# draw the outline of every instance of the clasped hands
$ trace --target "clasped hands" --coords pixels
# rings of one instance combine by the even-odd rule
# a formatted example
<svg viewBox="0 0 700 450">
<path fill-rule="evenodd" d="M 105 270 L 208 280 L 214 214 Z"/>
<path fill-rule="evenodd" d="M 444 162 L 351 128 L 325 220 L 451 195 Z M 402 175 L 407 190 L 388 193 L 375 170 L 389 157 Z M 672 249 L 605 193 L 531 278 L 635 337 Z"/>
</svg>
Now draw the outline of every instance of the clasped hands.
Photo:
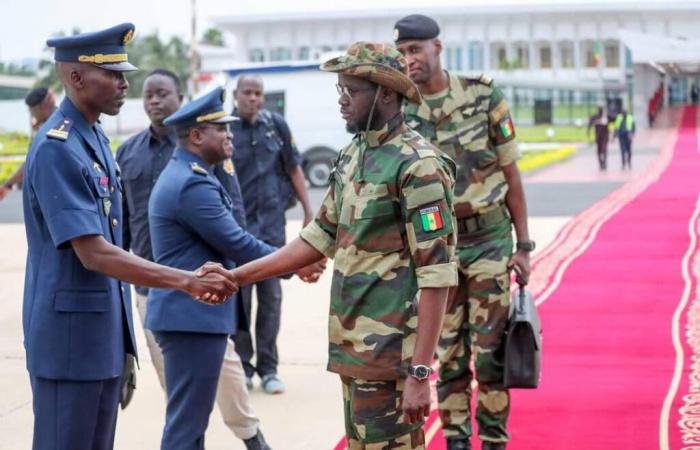
<svg viewBox="0 0 700 450">
<path fill-rule="evenodd" d="M 218 263 L 207 262 L 194 272 L 192 277 L 188 280 L 186 291 L 196 300 L 206 304 L 213 305 L 221 304 L 227 301 L 229 297 L 239 291 L 241 285 L 248 284 L 240 275 L 236 269 L 232 270 L 228 270 L 222 265 Z M 316 283 L 326 269 L 327 259 L 323 259 L 298 270 L 295 274 L 303 281 L 309 283 Z"/>
</svg>

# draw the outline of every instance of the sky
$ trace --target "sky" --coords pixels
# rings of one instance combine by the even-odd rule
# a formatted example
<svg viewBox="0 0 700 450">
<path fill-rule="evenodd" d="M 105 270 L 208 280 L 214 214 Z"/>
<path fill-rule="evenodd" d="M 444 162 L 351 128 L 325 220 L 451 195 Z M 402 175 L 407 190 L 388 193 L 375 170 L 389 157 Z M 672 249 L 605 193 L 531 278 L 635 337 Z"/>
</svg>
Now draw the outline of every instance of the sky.
<svg viewBox="0 0 700 450">
<path fill-rule="evenodd" d="M 192 0 L 120 0 L 114 1 L 92 0 L 15 0 L 11 2 L 7 0 L 3 10 L 3 25 L 0 29 L 0 61 L 18 61 L 24 58 L 38 58 L 42 56 L 46 39 L 61 30 L 68 32 L 76 26 L 83 31 L 94 31 L 124 22 L 135 23 L 137 34 L 149 34 L 156 30 L 164 38 L 176 35 L 189 39 L 190 33 Z M 208 19 L 214 16 L 257 14 L 269 12 L 346 10 L 350 9 L 377 10 L 406 7 L 406 13 L 411 14 L 411 6 L 426 6 L 426 0 L 355 0 L 346 3 L 321 0 L 196 0 L 199 32 L 211 26 Z M 564 3 L 609 3 L 609 0 L 490 0 L 489 4 L 510 4 L 524 2 L 531 4 Z M 485 0 L 432 0 L 430 5 L 457 5 L 467 8 L 470 1 L 474 1 L 483 4 Z M 633 2 L 636 0 L 615 0 L 615 2 Z"/>
</svg>

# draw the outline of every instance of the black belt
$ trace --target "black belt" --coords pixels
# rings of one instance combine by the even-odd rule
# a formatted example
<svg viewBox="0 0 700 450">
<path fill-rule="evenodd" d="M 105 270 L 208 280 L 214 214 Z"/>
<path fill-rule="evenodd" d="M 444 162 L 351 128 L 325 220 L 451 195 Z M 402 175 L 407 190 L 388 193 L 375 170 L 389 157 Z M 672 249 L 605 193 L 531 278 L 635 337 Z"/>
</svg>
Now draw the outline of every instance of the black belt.
<svg viewBox="0 0 700 450">
<path fill-rule="evenodd" d="M 498 224 L 503 221 L 510 218 L 507 209 L 504 204 L 500 206 L 484 213 L 476 214 L 465 218 L 457 219 L 458 232 L 461 234 L 464 233 L 471 233 L 491 227 Z"/>
</svg>

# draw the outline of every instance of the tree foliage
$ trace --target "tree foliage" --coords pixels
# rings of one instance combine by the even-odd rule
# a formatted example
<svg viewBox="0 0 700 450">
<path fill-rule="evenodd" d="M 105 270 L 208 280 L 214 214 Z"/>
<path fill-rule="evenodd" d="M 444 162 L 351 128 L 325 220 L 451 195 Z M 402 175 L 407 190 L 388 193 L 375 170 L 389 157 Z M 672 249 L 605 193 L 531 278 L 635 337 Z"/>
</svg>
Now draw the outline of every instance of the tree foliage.
<svg viewBox="0 0 700 450">
<path fill-rule="evenodd" d="M 224 47 L 225 45 L 223 34 L 221 30 L 217 28 L 212 27 L 205 31 L 202 39 L 202 43 L 207 45 L 220 47 Z"/>
<path fill-rule="evenodd" d="M 130 84 L 129 91 L 129 97 L 141 97 L 143 83 L 147 74 L 155 69 L 167 69 L 172 71 L 180 77 L 183 89 L 186 88 L 191 69 L 190 64 L 189 45 L 177 36 L 172 37 L 166 42 L 161 40 L 157 33 L 137 38 L 128 49 L 130 62 L 140 69 L 127 75 Z"/>
</svg>

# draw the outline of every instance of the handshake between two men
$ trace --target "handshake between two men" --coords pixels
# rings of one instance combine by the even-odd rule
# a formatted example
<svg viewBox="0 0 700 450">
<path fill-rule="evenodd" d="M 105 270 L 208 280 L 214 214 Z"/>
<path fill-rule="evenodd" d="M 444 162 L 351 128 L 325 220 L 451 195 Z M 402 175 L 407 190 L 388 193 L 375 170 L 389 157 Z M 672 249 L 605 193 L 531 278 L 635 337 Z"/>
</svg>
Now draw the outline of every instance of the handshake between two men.
<svg viewBox="0 0 700 450">
<path fill-rule="evenodd" d="M 230 296 L 238 292 L 241 286 L 250 283 L 242 279 L 237 269 L 229 270 L 219 263 L 208 262 L 195 271 L 195 277 L 189 277 L 187 286 L 185 290 L 196 300 L 206 304 L 215 305 L 226 302 Z M 327 259 L 323 258 L 296 271 L 295 274 L 303 281 L 307 283 L 316 283 L 326 268 Z"/>
</svg>

